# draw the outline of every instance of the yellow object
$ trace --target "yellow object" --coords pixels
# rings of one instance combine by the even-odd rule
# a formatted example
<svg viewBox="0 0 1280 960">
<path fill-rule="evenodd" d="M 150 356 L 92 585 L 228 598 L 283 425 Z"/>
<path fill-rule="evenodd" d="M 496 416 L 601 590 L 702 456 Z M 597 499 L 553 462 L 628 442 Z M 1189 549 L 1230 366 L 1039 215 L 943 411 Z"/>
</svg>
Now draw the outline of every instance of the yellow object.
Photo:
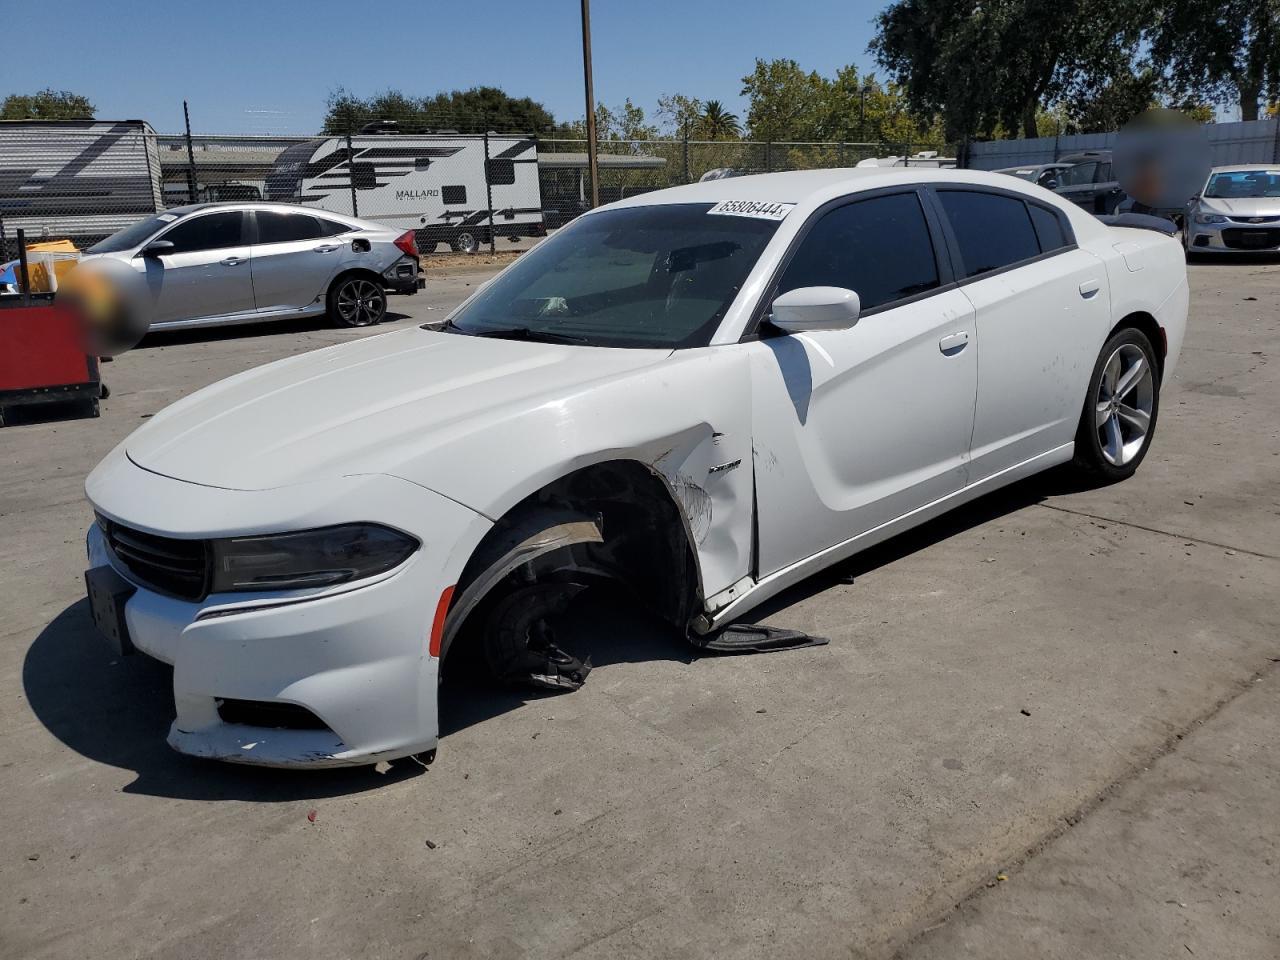
<svg viewBox="0 0 1280 960">
<path fill-rule="evenodd" d="M 79 251 L 71 241 L 62 240 L 31 243 L 27 245 L 28 261 L 28 270 L 31 292 L 48 292 L 56 289 L 66 275 L 74 268 L 79 258 Z"/>
</svg>

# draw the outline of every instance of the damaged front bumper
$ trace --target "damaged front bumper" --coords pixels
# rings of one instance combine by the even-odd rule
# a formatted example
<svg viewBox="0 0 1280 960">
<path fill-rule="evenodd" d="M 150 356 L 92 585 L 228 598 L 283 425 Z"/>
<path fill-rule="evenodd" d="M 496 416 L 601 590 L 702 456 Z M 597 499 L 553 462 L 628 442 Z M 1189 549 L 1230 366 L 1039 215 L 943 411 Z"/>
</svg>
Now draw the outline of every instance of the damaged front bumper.
<svg viewBox="0 0 1280 960">
<path fill-rule="evenodd" d="M 320 516 L 340 510 L 350 522 L 350 504 L 359 504 L 372 522 L 413 517 L 423 546 L 398 568 L 369 579 L 316 591 L 211 595 L 200 601 L 181 600 L 150 587 L 112 552 L 99 525 L 91 527 L 86 541 L 90 569 L 108 566 L 136 588 L 123 599 L 123 623 L 132 647 L 173 666 L 174 720 L 168 735 L 169 745 L 186 754 L 243 763 L 285 767 L 319 767 L 369 763 L 432 751 L 436 747 L 439 660 L 429 646 L 437 601 L 458 572 L 452 549 L 477 540 L 489 522 L 466 508 L 415 485 L 387 476 L 358 477 L 292 490 L 291 512 L 279 491 L 223 491 L 158 476 L 126 462 L 115 464 L 108 482 L 89 483 L 93 506 L 116 522 L 170 537 L 215 537 L 253 532 L 228 525 L 227 515 L 277 514 L 281 520 L 256 532 L 312 527 Z M 222 516 L 222 528 L 202 526 L 204 516 Z"/>
</svg>

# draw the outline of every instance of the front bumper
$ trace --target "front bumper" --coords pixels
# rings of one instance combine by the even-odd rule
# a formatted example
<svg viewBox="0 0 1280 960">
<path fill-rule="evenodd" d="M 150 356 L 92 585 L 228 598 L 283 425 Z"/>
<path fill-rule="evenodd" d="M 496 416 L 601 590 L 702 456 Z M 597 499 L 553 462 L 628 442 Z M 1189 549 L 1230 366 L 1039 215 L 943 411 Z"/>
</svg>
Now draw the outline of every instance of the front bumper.
<svg viewBox="0 0 1280 960">
<path fill-rule="evenodd" d="M 165 595 L 140 583 L 111 553 L 97 524 L 90 528 L 87 543 L 90 567 L 107 564 L 139 588 L 124 604 L 124 620 L 135 648 L 174 666 L 173 687 L 176 715 L 167 739 L 171 747 L 191 755 L 260 765 L 317 767 L 369 763 L 428 751 L 436 747 L 439 661 L 427 647 L 437 604 L 445 588 L 455 583 L 467 553 L 490 523 L 466 508 L 408 482 L 377 474 L 291 488 L 296 505 L 283 508 L 278 491 L 226 491 L 162 477 L 127 463 L 114 465 L 107 482 L 92 474 L 87 488 L 95 508 L 118 522 L 161 535 L 209 537 L 248 532 L 225 518 L 219 528 L 203 526 L 200 518 L 216 508 L 226 517 L 268 511 L 280 514 L 276 523 L 254 522 L 260 532 L 313 525 L 317 512 L 414 528 L 424 546 L 398 568 L 380 576 L 319 591 L 213 595 L 195 603 Z M 299 707 L 319 719 L 312 730 L 226 720 L 227 702 Z M 126 480 L 150 492 L 142 494 L 119 485 Z"/>
<path fill-rule="evenodd" d="M 1190 217 L 1185 227 L 1188 232 L 1188 249 L 1193 253 L 1243 254 L 1256 253 L 1280 252 L 1280 222 L 1275 221 L 1255 224 L 1242 220 L 1234 220 L 1223 223 L 1200 224 Z"/>
</svg>

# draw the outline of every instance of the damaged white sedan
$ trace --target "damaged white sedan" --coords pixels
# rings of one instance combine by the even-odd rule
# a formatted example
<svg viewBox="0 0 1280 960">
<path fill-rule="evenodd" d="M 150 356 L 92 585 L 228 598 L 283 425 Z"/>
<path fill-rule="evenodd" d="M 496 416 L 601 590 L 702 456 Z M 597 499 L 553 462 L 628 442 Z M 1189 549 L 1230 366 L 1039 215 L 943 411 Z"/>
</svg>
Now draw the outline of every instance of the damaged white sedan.
<svg viewBox="0 0 1280 960">
<path fill-rule="evenodd" d="M 88 534 L 88 587 L 95 621 L 122 651 L 136 649 L 172 664 L 176 712 L 168 742 L 184 753 L 250 763 L 309 766 L 372 762 L 435 750 L 438 682 L 451 652 L 476 643 L 500 680 L 566 690 L 581 684 L 587 667 L 558 648 L 551 628 L 569 596 L 596 577 L 620 581 L 694 643 L 712 649 L 781 647 L 805 638 L 740 624 L 753 606 L 812 573 L 1002 485 L 1067 461 L 1104 482 L 1131 476 L 1147 452 L 1184 333 L 1189 293 L 1180 244 L 1155 232 L 1109 227 L 1038 187 L 989 173 L 912 168 L 811 171 L 718 180 L 649 194 L 589 212 L 521 258 L 456 309 L 442 329 L 412 328 L 289 358 L 222 381 L 169 407 L 124 441 L 92 473 L 85 488 L 98 518 Z"/>
</svg>

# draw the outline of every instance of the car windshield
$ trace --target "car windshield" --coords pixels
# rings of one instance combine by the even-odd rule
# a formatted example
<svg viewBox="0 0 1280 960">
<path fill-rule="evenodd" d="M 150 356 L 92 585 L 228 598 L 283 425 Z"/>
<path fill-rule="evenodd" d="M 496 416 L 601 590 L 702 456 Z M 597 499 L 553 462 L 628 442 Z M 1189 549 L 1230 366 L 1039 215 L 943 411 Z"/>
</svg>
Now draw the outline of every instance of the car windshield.
<svg viewBox="0 0 1280 960">
<path fill-rule="evenodd" d="M 525 254 L 452 317 L 447 329 L 464 334 L 575 343 L 598 346 L 672 348 L 706 345 L 777 227 L 779 220 L 711 213 L 712 203 L 691 203 L 633 207 L 588 214 Z"/>
<path fill-rule="evenodd" d="M 110 236 L 87 248 L 85 252 L 90 254 L 123 252 L 134 248 L 177 218 L 171 214 L 160 214 L 140 221 Z"/>
<path fill-rule="evenodd" d="M 1254 170 L 1222 172 L 1212 174 L 1204 192 L 1206 198 L 1222 199 L 1243 198 L 1280 198 L 1280 169 L 1259 169 Z"/>
</svg>

